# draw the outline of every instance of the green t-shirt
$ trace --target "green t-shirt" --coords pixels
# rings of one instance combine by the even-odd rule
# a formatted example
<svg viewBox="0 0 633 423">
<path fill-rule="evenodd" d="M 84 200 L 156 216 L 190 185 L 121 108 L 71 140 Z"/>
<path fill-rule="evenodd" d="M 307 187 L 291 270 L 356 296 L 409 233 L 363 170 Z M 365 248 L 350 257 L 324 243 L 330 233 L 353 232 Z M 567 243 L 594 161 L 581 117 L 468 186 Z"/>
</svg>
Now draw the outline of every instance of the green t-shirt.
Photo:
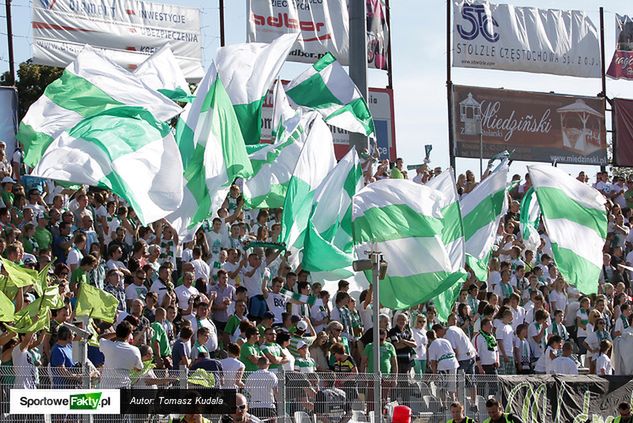
<svg viewBox="0 0 633 423">
<path fill-rule="evenodd" d="M 627 207 L 632 208 L 633 208 L 633 190 L 627 190 L 624 194 L 624 198 L 626 202 Z"/>
<path fill-rule="evenodd" d="M 224 332 L 228 334 L 230 336 L 234 336 L 235 332 L 239 330 L 239 326 L 241 322 L 241 320 L 235 315 L 231 315 L 227 321 L 226 326 L 225 324 Z"/>
<path fill-rule="evenodd" d="M 53 237 L 50 231 L 46 228 L 36 227 L 34 237 L 37 242 L 38 246 L 42 249 L 50 249 L 52 244 Z"/>
<path fill-rule="evenodd" d="M 295 370 L 301 373 L 308 373 L 315 372 L 316 368 L 316 362 L 312 358 L 308 357 L 305 358 L 299 357 L 295 359 Z"/>
<path fill-rule="evenodd" d="M 156 341 L 158 342 L 160 351 L 160 357 L 166 357 L 171 355 L 171 345 L 170 347 L 168 336 L 162 324 L 158 322 L 151 323 L 151 327 L 153 330 L 152 343 Z"/>
<path fill-rule="evenodd" d="M 72 272 L 71 277 L 71 285 L 83 283 L 88 283 L 88 277 L 87 273 L 82 270 L 81 267 L 78 267 Z"/>
<path fill-rule="evenodd" d="M 14 199 L 15 197 L 13 193 L 7 191 L 3 191 L 1 196 L 6 208 L 9 208 L 13 206 Z"/>
<path fill-rule="evenodd" d="M 283 355 L 282 349 L 280 345 L 276 343 L 272 342 L 274 343 L 266 343 L 262 345 L 260 349 L 262 353 L 267 353 L 273 356 L 274 357 L 282 357 Z M 274 364 L 270 363 L 270 369 L 276 369 L 281 367 L 281 364 Z"/>
<path fill-rule="evenodd" d="M 248 343 L 243 344 L 240 351 L 240 360 L 245 366 L 245 371 L 250 372 L 259 370 L 257 364 L 254 364 L 247 358 L 253 355 L 257 356 L 261 356 L 261 351 L 258 345 L 252 344 Z"/>
<path fill-rule="evenodd" d="M 394 346 L 390 342 L 386 342 L 380 346 L 380 369 L 381 373 L 386 374 L 390 374 L 392 369 L 391 368 L 391 359 L 396 356 L 396 352 Z M 369 343 L 365 348 L 363 354 L 367 357 L 368 363 L 368 373 L 374 373 L 373 362 L 373 343 Z"/>
<path fill-rule="evenodd" d="M 37 240 L 33 237 L 30 238 L 26 237 L 22 237 L 22 241 L 23 247 L 25 252 L 31 254 L 37 254 L 39 247 Z"/>
</svg>

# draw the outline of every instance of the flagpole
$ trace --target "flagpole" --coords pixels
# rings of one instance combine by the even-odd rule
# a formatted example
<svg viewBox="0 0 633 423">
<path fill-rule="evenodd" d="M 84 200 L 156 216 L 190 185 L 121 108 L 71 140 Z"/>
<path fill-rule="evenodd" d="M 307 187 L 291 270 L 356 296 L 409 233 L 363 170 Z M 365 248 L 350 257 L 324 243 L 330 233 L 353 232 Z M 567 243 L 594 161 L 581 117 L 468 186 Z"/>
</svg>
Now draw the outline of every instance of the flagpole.
<svg viewBox="0 0 633 423">
<path fill-rule="evenodd" d="M 386 20 L 388 32 L 387 51 L 387 68 L 388 84 L 387 88 L 393 89 L 393 79 L 392 66 L 393 68 L 392 59 L 392 48 L 391 44 L 392 40 L 391 33 L 392 26 L 391 28 L 390 11 L 390 0 L 385 0 L 386 16 Z"/>
<path fill-rule="evenodd" d="M 367 31 L 366 0 L 349 0 L 349 73 L 351 78 L 360 92 L 363 98 L 367 101 L 368 97 L 367 84 L 367 48 L 366 33 Z M 364 134 L 349 133 L 349 146 L 355 146 L 358 153 L 366 151 L 369 152 L 368 139 Z"/>
<path fill-rule="evenodd" d="M 450 166 L 453 170 L 453 174 L 456 175 L 456 164 L 454 138 L 453 115 L 452 77 L 451 72 L 451 49 L 452 45 L 451 32 L 451 2 L 450 0 L 446 2 L 447 6 L 446 13 L 446 81 L 447 93 L 448 115 L 448 131 L 449 153 L 449 162 Z"/>
<path fill-rule="evenodd" d="M 15 65 L 13 43 L 12 19 L 11 12 L 11 0 L 5 0 L 6 19 L 7 33 L 8 52 L 9 60 L 9 80 L 7 81 L 10 85 L 15 86 Z"/>
<path fill-rule="evenodd" d="M 609 101 L 606 92 L 606 60 L 604 32 L 604 11 L 603 7 L 599 7 L 600 29 L 600 45 L 601 67 L 601 83 L 602 91 L 599 96 L 604 97 L 605 101 Z M 606 166 L 601 164 L 600 169 L 604 173 L 606 170 Z M 612 147 L 612 153 L 614 150 L 612 145 Z"/>
<path fill-rule="evenodd" d="M 224 0 L 219 0 L 219 9 L 220 31 L 220 47 L 224 47 L 225 45 L 225 33 L 224 12 Z"/>
</svg>

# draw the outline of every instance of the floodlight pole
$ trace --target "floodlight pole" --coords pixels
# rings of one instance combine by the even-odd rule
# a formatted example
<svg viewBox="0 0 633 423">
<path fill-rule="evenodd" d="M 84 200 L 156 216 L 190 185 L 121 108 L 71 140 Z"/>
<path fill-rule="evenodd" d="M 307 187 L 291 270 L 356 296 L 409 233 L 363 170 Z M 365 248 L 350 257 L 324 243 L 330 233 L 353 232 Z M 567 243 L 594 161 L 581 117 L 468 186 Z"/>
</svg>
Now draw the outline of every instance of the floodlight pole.
<svg viewBox="0 0 633 423">
<path fill-rule="evenodd" d="M 367 25 L 366 0 L 349 0 L 349 7 L 349 74 L 364 99 L 368 101 L 367 78 L 367 43 L 366 39 Z M 350 147 L 355 146 L 356 150 L 359 154 L 365 151 L 369 152 L 368 138 L 362 134 L 354 133 L 349 133 L 349 143 Z"/>
<path fill-rule="evenodd" d="M 7 32 L 8 53 L 9 63 L 9 80 L 7 81 L 10 85 L 15 86 L 16 77 L 15 70 L 15 63 L 13 43 L 12 19 L 11 10 L 11 0 L 5 0 L 5 9 Z"/>
<path fill-rule="evenodd" d="M 372 275 L 373 297 L 372 301 L 373 305 L 372 309 L 373 315 L 373 358 L 374 380 L 374 422 L 379 423 L 382 412 L 382 405 L 381 400 L 382 396 L 381 387 L 380 348 L 380 326 L 379 322 L 380 308 L 379 281 L 381 268 L 381 256 L 379 252 L 375 251 L 369 252 L 372 263 Z"/>
</svg>

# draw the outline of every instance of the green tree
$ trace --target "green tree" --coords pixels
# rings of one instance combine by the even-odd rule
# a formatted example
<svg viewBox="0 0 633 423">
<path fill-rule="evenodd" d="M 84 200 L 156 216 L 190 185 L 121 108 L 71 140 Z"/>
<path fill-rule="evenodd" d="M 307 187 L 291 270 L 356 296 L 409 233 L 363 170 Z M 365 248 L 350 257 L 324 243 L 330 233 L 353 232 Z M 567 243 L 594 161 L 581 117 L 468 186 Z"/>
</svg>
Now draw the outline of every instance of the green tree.
<svg viewBox="0 0 633 423">
<path fill-rule="evenodd" d="M 52 82 L 60 77 L 63 72 L 63 68 L 54 67 L 43 65 L 37 65 L 32 63 L 32 58 L 20 64 L 17 73 L 17 79 L 16 86 L 18 91 L 19 111 L 19 119 L 22 119 L 31 105 L 43 94 L 46 87 Z M 0 79 L 2 85 L 7 85 L 8 76 L 8 72 L 5 72 Z"/>
</svg>

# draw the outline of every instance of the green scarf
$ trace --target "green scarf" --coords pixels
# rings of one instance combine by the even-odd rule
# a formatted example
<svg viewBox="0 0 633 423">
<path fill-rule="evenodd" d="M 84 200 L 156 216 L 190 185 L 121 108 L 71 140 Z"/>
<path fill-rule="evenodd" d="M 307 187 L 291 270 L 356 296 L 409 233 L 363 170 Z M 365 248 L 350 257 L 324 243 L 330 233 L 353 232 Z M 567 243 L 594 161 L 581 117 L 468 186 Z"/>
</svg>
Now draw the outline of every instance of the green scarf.
<svg viewBox="0 0 633 423">
<path fill-rule="evenodd" d="M 498 345 L 496 340 L 495 337 L 487 333 L 480 329 L 480 333 L 482 337 L 483 336 L 486 342 L 489 351 L 494 351 Z"/>
</svg>

